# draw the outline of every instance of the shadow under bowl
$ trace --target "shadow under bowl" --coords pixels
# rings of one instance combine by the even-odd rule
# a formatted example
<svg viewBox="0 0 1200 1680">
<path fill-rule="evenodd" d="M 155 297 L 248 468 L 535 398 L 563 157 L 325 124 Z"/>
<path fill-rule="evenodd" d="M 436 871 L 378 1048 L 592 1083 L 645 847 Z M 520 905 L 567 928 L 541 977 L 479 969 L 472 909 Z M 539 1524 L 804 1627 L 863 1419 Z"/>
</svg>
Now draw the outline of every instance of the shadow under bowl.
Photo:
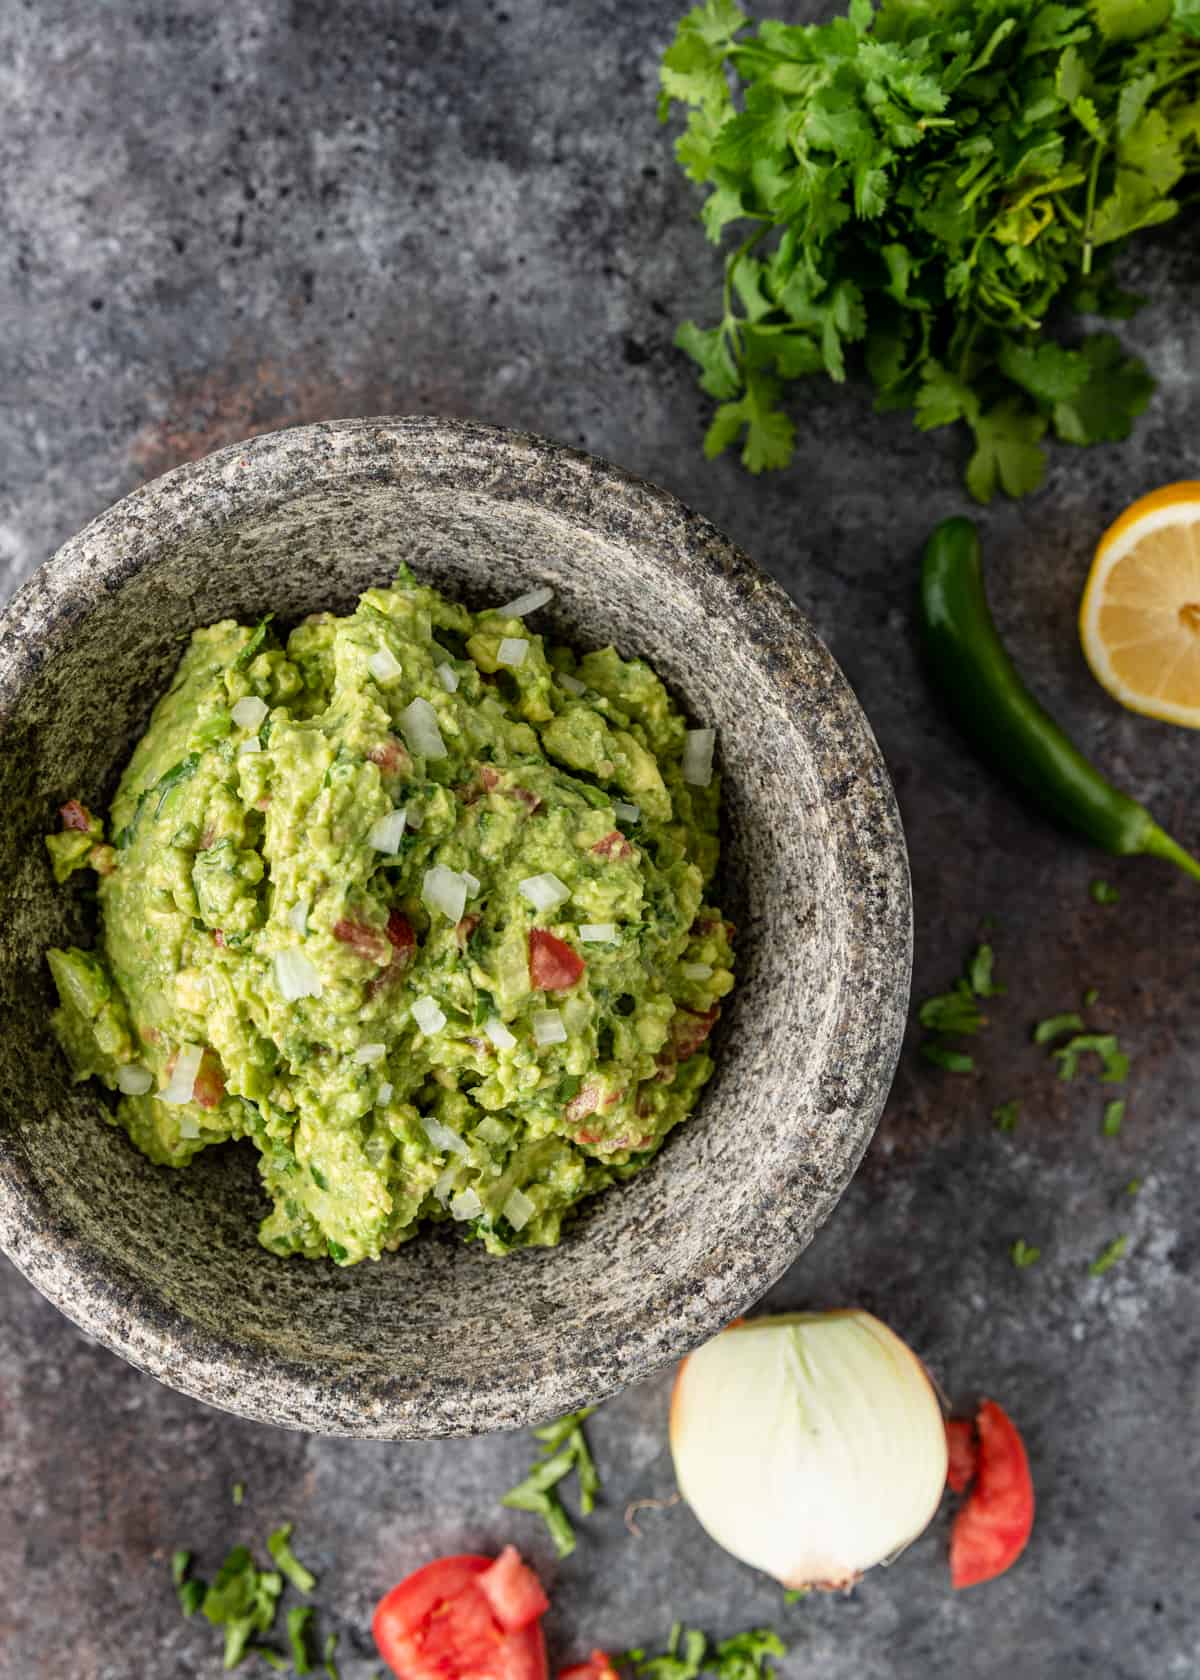
<svg viewBox="0 0 1200 1680">
<path fill-rule="evenodd" d="M 868 724 L 833 659 L 786 597 L 713 528 L 663 491 L 590 457 L 531 436 L 438 419 L 379 419 L 312 425 L 259 437 L 172 472 L 121 501 L 63 547 L 0 617 L 0 869 L 7 900 L 0 926 L 0 1245 L 36 1288 L 93 1337 L 175 1389 L 251 1418 L 319 1433 L 395 1438 L 474 1433 L 526 1424 L 588 1404 L 680 1357 L 758 1299 L 795 1258 L 836 1204 L 871 1137 L 891 1081 L 907 1011 L 912 919 L 905 849 L 893 794 Z M 717 1070 L 696 1112 L 638 1178 L 595 1199 L 568 1227 L 562 1246 L 495 1259 L 442 1233 L 422 1237 L 372 1265 L 277 1259 L 259 1247 L 254 1233 L 265 1209 L 248 1144 L 210 1151 L 181 1173 L 152 1166 L 104 1118 L 98 1090 L 73 1083 L 47 1024 L 54 999 L 43 955 L 49 944 L 91 939 L 78 894 L 55 888 L 41 841 L 68 796 L 102 809 L 190 630 L 228 616 L 250 623 L 272 609 L 285 624 L 319 608 L 347 612 L 363 588 L 389 580 L 398 562 L 472 607 L 503 600 L 544 581 L 556 594 L 535 624 L 582 649 L 607 643 L 647 658 L 697 720 L 717 726 L 724 791 L 724 848 L 718 900 L 738 926 L 738 975 L 716 1036 Z"/>
</svg>

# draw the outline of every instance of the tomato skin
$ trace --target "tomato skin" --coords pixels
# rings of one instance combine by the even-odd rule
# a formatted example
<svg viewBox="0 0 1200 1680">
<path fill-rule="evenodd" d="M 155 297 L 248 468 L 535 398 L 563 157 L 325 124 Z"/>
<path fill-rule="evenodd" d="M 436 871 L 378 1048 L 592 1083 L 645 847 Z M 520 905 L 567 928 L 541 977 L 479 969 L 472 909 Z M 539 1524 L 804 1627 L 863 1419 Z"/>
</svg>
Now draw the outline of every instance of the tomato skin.
<svg viewBox="0 0 1200 1680">
<path fill-rule="evenodd" d="M 533 928 L 529 935 L 529 967 L 531 984 L 534 989 L 550 991 L 566 990 L 577 983 L 585 971 L 585 962 L 570 946 L 545 929 Z"/>
<path fill-rule="evenodd" d="M 946 1426 L 948 1453 L 947 1485 L 955 1494 L 963 1494 L 974 1479 L 977 1471 L 978 1459 L 974 1420 L 955 1418 L 947 1421 Z"/>
<path fill-rule="evenodd" d="M 950 1554 L 952 1584 L 957 1590 L 989 1581 L 1006 1571 L 1019 1557 L 1027 1544 L 1034 1519 L 1034 1492 L 1025 1447 L 1013 1422 L 995 1402 L 984 1400 L 975 1419 L 978 1436 L 977 1476 L 971 1492 L 957 1515 L 952 1532 Z"/>
<path fill-rule="evenodd" d="M 518 1632 L 540 1618 L 549 1608 L 549 1601 L 536 1574 L 523 1562 L 515 1547 L 507 1544 L 488 1570 L 478 1577 L 478 1585 L 486 1598 L 497 1621 L 507 1632 Z"/>
<path fill-rule="evenodd" d="M 436 1560 L 408 1576 L 380 1600 L 373 1618 L 373 1632 L 380 1654 L 399 1680 L 547 1680 L 547 1663 L 540 1621 L 535 1619 L 516 1632 L 506 1631 L 497 1620 L 488 1599 L 479 1586 L 480 1577 L 492 1570 L 497 1560 L 474 1554 L 462 1554 Z"/>
<path fill-rule="evenodd" d="M 619 1680 L 616 1671 L 607 1653 L 600 1649 L 594 1649 L 586 1662 L 573 1665 L 559 1672 L 559 1680 Z"/>
<path fill-rule="evenodd" d="M 399 909 L 391 908 L 385 930 L 387 939 L 404 960 L 415 951 L 416 941 L 415 933 L 407 917 Z"/>
<path fill-rule="evenodd" d="M 92 819 L 89 812 L 79 801 L 73 799 L 66 802 L 60 809 L 60 817 L 63 830 L 85 832 L 91 827 Z"/>
</svg>

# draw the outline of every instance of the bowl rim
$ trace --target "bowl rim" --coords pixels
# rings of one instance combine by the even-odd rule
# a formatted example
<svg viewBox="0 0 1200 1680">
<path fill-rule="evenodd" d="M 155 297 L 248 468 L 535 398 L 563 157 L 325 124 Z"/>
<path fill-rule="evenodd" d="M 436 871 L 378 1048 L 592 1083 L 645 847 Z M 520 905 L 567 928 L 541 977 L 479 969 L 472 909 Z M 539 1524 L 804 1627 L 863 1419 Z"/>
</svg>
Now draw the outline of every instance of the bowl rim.
<svg viewBox="0 0 1200 1680">
<path fill-rule="evenodd" d="M 888 959 L 883 1008 L 860 987 L 843 987 L 836 1031 L 873 1048 L 856 1092 L 847 1099 L 839 1150 L 819 1176 L 797 1156 L 780 1174 L 778 1195 L 725 1270 L 701 1272 L 676 1291 L 667 1327 L 643 1314 L 627 1325 L 600 1393 L 581 1370 L 559 1369 L 553 1402 L 535 1392 L 516 1370 L 508 1384 L 463 1394 L 461 1380 L 431 1397 L 427 1381 L 415 1395 L 391 1378 L 331 1373 L 317 1382 L 310 1367 L 199 1324 L 150 1292 L 122 1263 L 96 1249 L 52 1203 L 8 1128 L 0 1128 L 0 1247 L 34 1287 L 88 1335 L 171 1388 L 252 1420 L 323 1434 L 386 1438 L 471 1434 L 520 1426 L 594 1402 L 682 1357 L 759 1299 L 794 1260 L 837 1204 L 875 1131 L 899 1058 L 908 1004 L 912 949 L 911 887 L 904 838 L 893 790 L 870 725 L 834 658 L 790 597 L 713 525 L 670 492 L 597 456 L 526 432 L 436 416 L 380 417 L 321 422 L 263 433 L 172 469 L 121 498 L 60 547 L 0 611 L 0 728 L 47 657 L 46 647 L 84 617 L 93 601 L 151 564 L 154 551 L 197 528 L 193 490 L 220 485 L 224 521 L 262 507 L 275 473 L 306 457 L 318 490 L 337 483 L 341 448 L 376 456 L 376 476 L 401 462 L 409 477 L 441 453 L 451 462 L 468 451 L 512 464 L 537 464 L 586 482 L 591 499 L 621 507 L 624 520 L 651 543 L 655 520 L 670 519 L 719 610 L 732 611 L 748 636 L 771 646 L 789 718 L 799 710 L 789 678 L 810 684 L 814 660 L 824 679 L 823 712 L 841 766 L 815 760 L 814 771 L 829 812 L 830 840 L 846 860 L 857 860 L 866 889 L 846 897 L 847 940 L 870 960 Z M 554 473 L 534 473 L 520 498 L 555 511 Z M 790 1204 L 802 1179 L 806 1212 L 799 1219 Z M 147 535 L 132 554 L 127 535 L 132 521 Z"/>
</svg>

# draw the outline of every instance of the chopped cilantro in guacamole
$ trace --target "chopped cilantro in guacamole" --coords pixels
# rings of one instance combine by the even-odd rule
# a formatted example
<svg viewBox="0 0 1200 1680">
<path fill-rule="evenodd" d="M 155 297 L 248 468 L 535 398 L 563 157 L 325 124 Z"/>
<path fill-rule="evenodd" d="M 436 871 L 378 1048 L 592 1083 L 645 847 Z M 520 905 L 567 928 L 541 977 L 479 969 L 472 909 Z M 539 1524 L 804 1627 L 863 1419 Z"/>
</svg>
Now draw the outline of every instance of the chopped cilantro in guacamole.
<svg viewBox="0 0 1200 1680">
<path fill-rule="evenodd" d="M 89 867 L 99 876 L 100 928 L 96 948 L 48 953 L 60 1001 L 53 1024 L 78 1080 L 95 1077 L 118 1096 L 113 1119 L 154 1163 L 183 1168 L 201 1149 L 230 1140 L 252 1141 L 271 1208 L 259 1231 L 267 1249 L 352 1264 L 398 1246 L 428 1221 L 449 1222 L 493 1252 L 558 1242 L 563 1218 L 583 1198 L 637 1172 L 692 1108 L 713 1067 L 706 1042 L 732 980 L 731 928 L 706 896 L 718 859 L 718 781 L 688 746 L 688 724 L 649 665 L 605 647 L 579 658 L 498 611 L 473 614 L 403 573 L 392 588 L 368 590 L 350 617 L 316 613 L 280 642 L 269 619 L 252 629 L 227 621 L 196 632 L 122 777 L 106 824 L 72 800 L 48 846 L 59 878 Z"/>
</svg>

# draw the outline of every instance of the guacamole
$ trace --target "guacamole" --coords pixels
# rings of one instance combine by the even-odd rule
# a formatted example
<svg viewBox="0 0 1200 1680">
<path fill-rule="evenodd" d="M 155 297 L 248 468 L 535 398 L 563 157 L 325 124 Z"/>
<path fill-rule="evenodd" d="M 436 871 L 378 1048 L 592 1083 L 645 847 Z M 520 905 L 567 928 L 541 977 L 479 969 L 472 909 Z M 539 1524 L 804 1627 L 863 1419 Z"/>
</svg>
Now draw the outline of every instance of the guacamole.
<svg viewBox="0 0 1200 1680">
<path fill-rule="evenodd" d="M 690 728 L 650 666 L 607 647 L 582 656 L 544 643 L 523 621 L 549 591 L 476 615 L 402 573 L 392 588 L 369 589 L 351 616 L 312 615 L 280 642 L 268 620 L 251 629 L 228 620 L 196 632 L 121 777 L 107 826 L 73 800 L 47 843 L 59 881 L 86 867 L 98 875 L 99 945 L 48 953 L 61 1004 L 52 1022 L 77 1079 L 96 1078 L 117 1096 L 112 1119 L 153 1163 L 182 1168 L 206 1146 L 251 1139 L 271 1204 L 259 1237 L 268 1250 L 355 1263 L 399 1246 L 426 1221 L 449 1222 L 494 1253 L 558 1242 L 564 1216 L 583 1198 L 639 1171 L 692 1108 L 713 1067 L 706 1042 L 732 981 L 731 928 L 705 896 L 718 859 L 718 780 L 711 770 L 712 731 Z"/>
</svg>

